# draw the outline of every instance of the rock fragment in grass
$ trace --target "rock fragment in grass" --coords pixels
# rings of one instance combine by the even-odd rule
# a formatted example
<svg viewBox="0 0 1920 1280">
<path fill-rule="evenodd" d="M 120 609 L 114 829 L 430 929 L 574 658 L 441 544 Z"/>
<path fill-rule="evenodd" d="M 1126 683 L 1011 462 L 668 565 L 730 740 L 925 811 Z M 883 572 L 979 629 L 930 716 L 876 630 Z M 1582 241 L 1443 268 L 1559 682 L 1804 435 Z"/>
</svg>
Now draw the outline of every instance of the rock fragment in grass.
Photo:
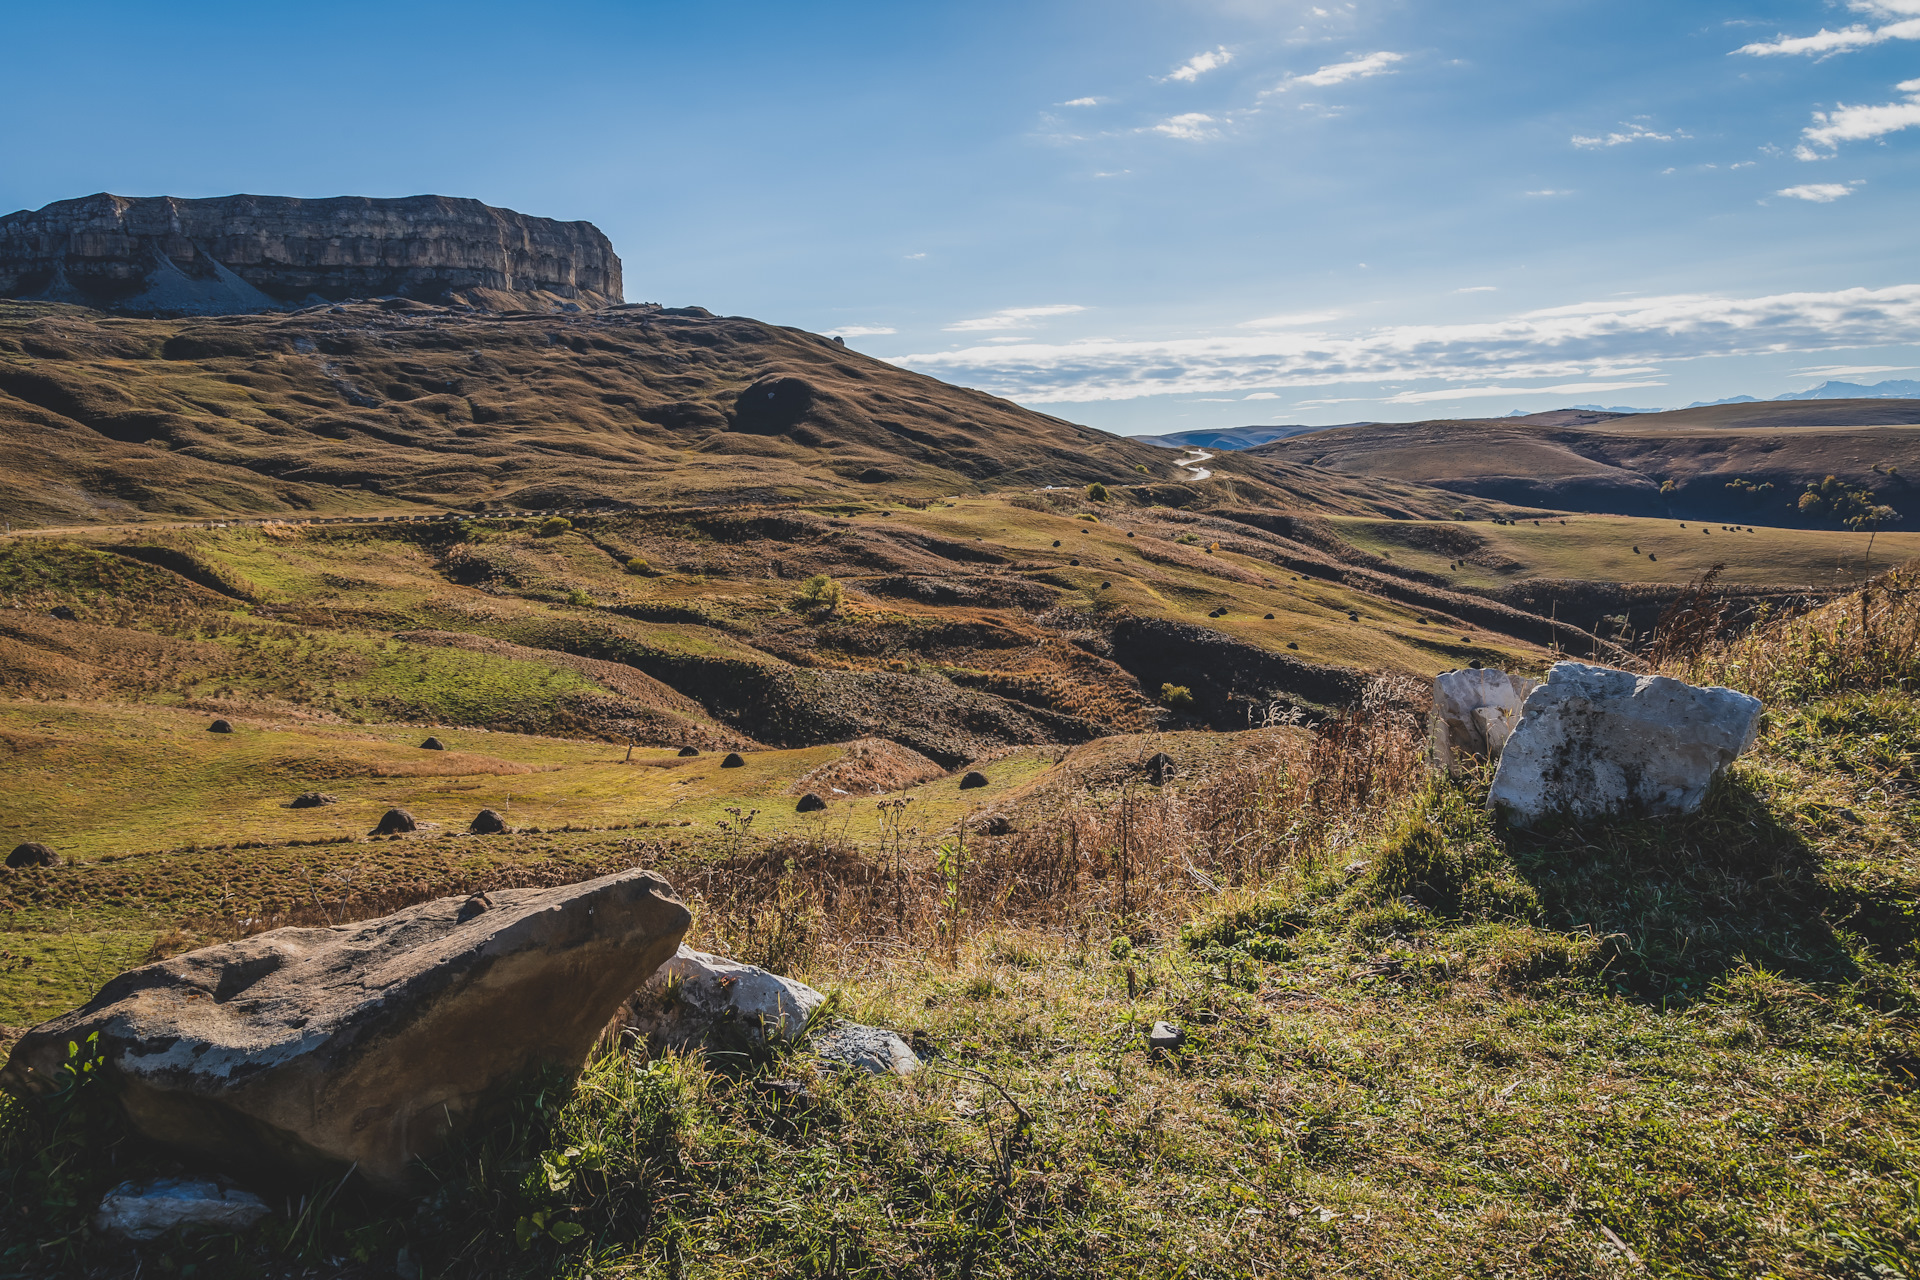
<svg viewBox="0 0 1920 1280">
<path fill-rule="evenodd" d="M 909 1075 L 921 1068 L 920 1059 L 909 1044 L 895 1032 L 854 1023 L 843 1023 L 813 1037 L 810 1046 L 816 1056 L 829 1067 L 863 1070 L 874 1075 Z"/>
<path fill-rule="evenodd" d="M 1504 812 L 1514 825 L 1530 826 L 1553 814 L 1580 820 L 1660 817 L 1697 811 L 1713 778 L 1753 743 L 1763 707 L 1757 699 L 1726 688 L 1695 686 L 1670 677 L 1632 673 L 1570 661 L 1552 666 L 1546 683 L 1531 691 L 1501 757 L 1487 807 Z"/>
<path fill-rule="evenodd" d="M 1183 1028 L 1175 1024 L 1159 1020 L 1153 1024 L 1148 1036 L 1149 1051 L 1156 1056 L 1173 1053 L 1185 1042 L 1185 1034 Z"/>
<path fill-rule="evenodd" d="M 677 756 L 683 758 L 697 757 L 701 754 L 698 748 L 690 746 L 684 746 L 677 751 Z"/>
<path fill-rule="evenodd" d="M 58 620 L 67 621 L 77 621 L 77 614 L 71 607 L 63 604 L 55 606 L 49 610 L 50 616 Z"/>
<path fill-rule="evenodd" d="M 371 834 L 376 835 L 391 835 L 412 832 L 417 829 L 417 822 L 408 811 L 398 808 L 389 808 L 381 818 Z"/>
<path fill-rule="evenodd" d="M 743 767 L 747 761 L 738 753 L 729 753 L 721 762 L 720 768 L 732 768 Z"/>
<path fill-rule="evenodd" d="M 664 879 L 638 869 L 548 890 L 493 890 L 490 909 L 461 923 L 467 899 L 443 898 L 370 921 L 327 928 L 285 928 L 146 965 L 113 979 L 84 1008 L 30 1030 L 15 1046 L 0 1085 L 16 1095 L 47 1095 L 63 1087 L 70 1045 L 98 1035 L 99 1071 L 135 1129 L 181 1156 L 241 1175 L 301 1186 L 323 1177 L 337 1181 L 353 1166 L 380 1191 L 400 1192 L 418 1183 L 417 1160 L 433 1154 L 510 1085 L 537 1070 L 578 1071 L 616 1011 L 676 949 L 692 918 Z"/>
<path fill-rule="evenodd" d="M 989 781 L 986 775 L 978 770 L 967 772 L 961 779 L 959 783 L 959 790 L 972 789 L 987 786 Z"/>
<path fill-rule="evenodd" d="M 207 1178 L 159 1178 L 141 1182 L 125 1181 L 105 1194 L 93 1219 L 94 1228 L 108 1235 L 139 1242 L 153 1241 L 176 1229 L 196 1229 L 230 1232 L 247 1231 L 270 1212 L 268 1205 L 257 1196 L 226 1181 Z"/>
<path fill-rule="evenodd" d="M 1176 764 L 1173 757 L 1163 751 L 1150 757 L 1144 764 L 1145 775 L 1150 783 L 1157 787 L 1166 785 L 1176 774 Z"/>
<path fill-rule="evenodd" d="M 499 834 L 507 831 L 507 824 L 503 816 L 498 811 L 488 808 L 480 811 L 471 822 L 469 828 L 469 834 Z"/>
<path fill-rule="evenodd" d="M 802 813 L 820 811 L 827 808 L 827 802 L 815 792 L 808 792 L 800 797 L 796 805 L 796 812 Z"/>
<path fill-rule="evenodd" d="M 338 802 L 338 797 L 330 793 L 311 791 L 298 794 L 290 803 L 290 807 L 296 809 L 304 809 L 320 807 Z"/>
<path fill-rule="evenodd" d="M 56 851 L 46 844 L 38 842 L 25 842 L 14 848 L 6 858 L 5 864 L 8 868 L 17 869 L 31 867 L 56 867 L 61 865 L 61 860 Z"/>
<path fill-rule="evenodd" d="M 644 986 L 632 993 L 615 1019 L 622 1032 L 645 1041 L 652 1051 L 700 1049 L 723 1054 L 761 1053 L 772 1042 L 797 1039 L 827 997 L 809 986 L 761 968 L 682 946 L 655 971 Z"/>
<path fill-rule="evenodd" d="M 420 749 L 439 751 L 444 751 L 446 748 L 443 742 L 435 736 L 430 736 L 420 743 Z"/>
<path fill-rule="evenodd" d="M 207 728 L 210 733 L 229 734 L 233 732 L 233 728 L 229 721 L 222 719 L 214 719 Z"/>
</svg>

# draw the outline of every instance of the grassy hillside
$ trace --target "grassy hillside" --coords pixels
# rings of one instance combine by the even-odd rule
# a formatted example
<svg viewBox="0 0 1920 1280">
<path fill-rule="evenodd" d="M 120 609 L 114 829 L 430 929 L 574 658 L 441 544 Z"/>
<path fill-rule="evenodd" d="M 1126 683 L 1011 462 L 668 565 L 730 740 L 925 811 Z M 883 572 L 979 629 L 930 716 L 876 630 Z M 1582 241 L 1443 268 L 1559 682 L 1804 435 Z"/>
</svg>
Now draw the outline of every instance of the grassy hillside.
<svg viewBox="0 0 1920 1280">
<path fill-rule="evenodd" d="M 168 321 L 113 318 L 75 307 L 0 302 L 0 422 L 10 446 L 0 465 L 0 517 L 14 525 L 66 526 L 185 516 L 215 519 L 300 514 L 354 515 L 558 507 L 923 498 L 996 489 L 1125 482 L 1177 484 L 1188 477 L 1166 453 L 862 356 L 823 336 L 694 309 L 633 305 L 568 316 L 450 311 L 397 301 L 314 308 L 297 313 Z M 1403 486 L 1349 495 L 1338 482 L 1283 463 L 1242 462 L 1234 474 L 1250 493 L 1283 500 L 1310 498 L 1340 510 L 1381 511 L 1375 496 L 1421 514 L 1444 515 L 1446 497 Z"/>
<path fill-rule="evenodd" d="M 1156 790 L 1091 765 L 1070 776 L 1045 829 L 954 843 L 932 830 L 897 840 L 598 832 L 183 851 L 7 877 L 11 919 L 0 989 L 11 1010 L 132 959 L 163 928 L 202 928 L 226 898 L 277 892 L 281 919 L 440 889 L 576 878 L 638 861 L 665 869 L 697 907 L 696 942 L 791 971 L 836 994 L 840 1011 L 909 1034 L 929 1065 L 911 1080 L 834 1077 L 796 1053 L 727 1067 L 693 1058 L 604 1057 L 575 1088 L 530 1091 L 490 1130 L 437 1165 L 438 1194 L 408 1207 L 330 1187 L 246 1235 L 162 1241 L 142 1261 L 169 1272 L 357 1276 L 415 1266 L 448 1275 L 838 1274 L 1435 1276 L 1468 1274 L 1855 1277 L 1907 1274 L 1920 1243 L 1920 1127 L 1911 1092 L 1920 1052 L 1920 851 L 1913 843 L 1920 792 L 1920 618 L 1908 573 L 1819 611 L 1677 660 L 1676 673 L 1750 689 L 1769 705 L 1761 739 L 1692 818 L 1513 833 L 1485 814 L 1486 777 L 1427 778 L 1418 728 L 1387 695 L 1320 731 L 1274 730 Z M 155 1166 L 83 1088 L 60 1108 L 0 1104 L 0 1204 L 8 1265 L 127 1274 L 135 1257 L 86 1233 L 84 1216 L 104 1186 Z M 1157 1019 L 1179 1022 L 1186 1042 L 1165 1059 L 1147 1053 L 1143 1033 Z"/>
<path fill-rule="evenodd" d="M 1645 415 L 1538 415 L 1534 418 L 1373 424 L 1324 431 L 1260 446 L 1247 456 L 1418 485 L 1429 485 L 1482 499 L 1561 510 L 1790 527 L 1839 528 L 1830 511 L 1803 512 L 1797 502 L 1807 485 L 1834 476 L 1851 490 L 1865 490 L 1910 521 L 1920 519 L 1920 506 L 1908 477 L 1920 472 L 1920 402 L 1868 400 L 1733 405 Z"/>
</svg>

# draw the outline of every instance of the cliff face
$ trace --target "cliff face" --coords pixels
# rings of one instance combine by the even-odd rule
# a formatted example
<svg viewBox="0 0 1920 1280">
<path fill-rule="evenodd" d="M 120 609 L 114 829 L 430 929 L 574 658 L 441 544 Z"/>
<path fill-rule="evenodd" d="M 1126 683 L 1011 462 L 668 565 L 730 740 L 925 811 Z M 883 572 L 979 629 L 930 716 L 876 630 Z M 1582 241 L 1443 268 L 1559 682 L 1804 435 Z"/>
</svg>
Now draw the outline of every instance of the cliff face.
<svg viewBox="0 0 1920 1280">
<path fill-rule="evenodd" d="M 621 264 L 606 236 L 588 222 L 560 222 L 450 197 L 300 199 L 243 195 L 197 200 L 100 194 L 0 217 L 0 297 L 75 303 L 128 314 L 153 316 L 250 313 L 358 298 L 398 296 L 435 304 L 463 304 L 487 310 L 586 311 L 622 301 Z"/>
</svg>

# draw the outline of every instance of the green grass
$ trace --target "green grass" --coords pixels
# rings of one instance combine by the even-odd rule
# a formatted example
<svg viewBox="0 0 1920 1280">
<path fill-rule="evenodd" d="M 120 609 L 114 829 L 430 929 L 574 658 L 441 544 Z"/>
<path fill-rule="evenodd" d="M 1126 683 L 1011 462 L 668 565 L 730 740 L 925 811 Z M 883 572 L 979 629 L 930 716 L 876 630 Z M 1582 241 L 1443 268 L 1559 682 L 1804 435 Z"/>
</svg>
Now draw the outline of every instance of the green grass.
<svg viewBox="0 0 1920 1280">
<path fill-rule="evenodd" d="M 1576 515 L 1500 526 L 1485 522 L 1390 521 L 1337 515 L 1328 519 L 1340 534 L 1359 549 L 1390 558 L 1397 567 L 1441 574 L 1454 584 L 1470 588 L 1496 587 L 1514 579 L 1536 577 L 1608 582 L 1685 584 L 1722 562 L 1727 566 L 1720 580 L 1731 585 L 1852 589 L 1866 578 L 1867 533 L 1758 527 L 1730 533 L 1724 525 L 1662 519 Z M 1920 556 L 1920 532 L 1881 532 L 1873 544 L 1872 573 Z M 1469 559 L 1456 570 L 1459 554 L 1425 547 L 1431 532 L 1462 531 L 1482 544 L 1481 557 L 1508 567 L 1496 569 Z"/>
</svg>

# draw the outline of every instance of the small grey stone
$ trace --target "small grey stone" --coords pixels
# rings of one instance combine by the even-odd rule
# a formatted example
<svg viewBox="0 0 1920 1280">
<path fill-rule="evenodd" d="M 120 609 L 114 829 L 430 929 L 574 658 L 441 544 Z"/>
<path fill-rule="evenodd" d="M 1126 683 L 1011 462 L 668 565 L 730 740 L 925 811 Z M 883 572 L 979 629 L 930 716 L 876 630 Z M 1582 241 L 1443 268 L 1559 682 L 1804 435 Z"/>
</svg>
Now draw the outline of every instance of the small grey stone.
<svg viewBox="0 0 1920 1280">
<path fill-rule="evenodd" d="M 489 808 L 479 812 L 469 825 L 469 834 L 497 834 L 506 832 L 508 828 L 504 818 L 499 812 Z"/>
<path fill-rule="evenodd" d="M 1153 1024 L 1148 1036 L 1149 1051 L 1155 1054 L 1170 1053 L 1179 1048 L 1185 1041 L 1185 1031 L 1176 1024 L 1160 1021 Z"/>
<path fill-rule="evenodd" d="M 320 807 L 338 802 L 338 798 L 330 793 L 316 792 L 307 792 L 298 794 L 291 803 L 290 807 L 297 809 L 303 809 Z"/>
<path fill-rule="evenodd" d="M 911 1074 L 920 1068 L 920 1060 L 908 1043 L 892 1031 L 851 1023 L 843 1023 L 830 1030 L 812 1037 L 811 1046 L 816 1056 L 829 1066 L 863 1070 L 876 1075 L 895 1074 L 904 1075 Z"/>
<path fill-rule="evenodd" d="M 113 1188 L 103 1198 L 94 1220 L 95 1227 L 105 1233 L 136 1241 L 151 1241 L 180 1226 L 227 1231 L 245 1231 L 269 1213 L 268 1205 L 258 1197 L 227 1182 L 201 1178 L 164 1178 L 140 1182 L 125 1182 Z"/>
<path fill-rule="evenodd" d="M 234 732 L 231 723 L 224 719 L 215 719 L 208 727 L 208 732 L 223 734 L 228 734 Z"/>
<path fill-rule="evenodd" d="M 796 812 L 802 813 L 819 811 L 827 808 L 827 802 L 816 793 L 809 792 L 801 796 L 796 806 Z"/>
<path fill-rule="evenodd" d="M 419 745 L 421 749 L 438 751 L 442 751 L 446 749 L 445 745 L 435 736 L 430 736 Z"/>
<path fill-rule="evenodd" d="M 56 867 L 61 865 L 61 860 L 54 849 L 41 842 L 26 842 L 15 847 L 7 857 L 4 864 L 9 868 L 38 867 Z"/>
<path fill-rule="evenodd" d="M 390 808 L 382 817 L 371 834 L 378 835 L 389 835 L 415 831 L 417 827 L 416 821 L 408 811 L 398 808 Z"/>
</svg>

